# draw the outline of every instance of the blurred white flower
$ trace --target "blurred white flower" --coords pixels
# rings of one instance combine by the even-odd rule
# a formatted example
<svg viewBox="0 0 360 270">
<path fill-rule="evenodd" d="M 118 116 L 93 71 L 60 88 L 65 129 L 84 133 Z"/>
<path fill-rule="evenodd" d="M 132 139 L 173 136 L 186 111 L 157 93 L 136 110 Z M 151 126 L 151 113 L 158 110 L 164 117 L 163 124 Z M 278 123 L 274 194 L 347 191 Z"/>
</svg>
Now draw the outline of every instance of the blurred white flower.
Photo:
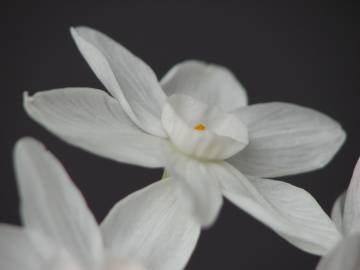
<svg viewBox="0 0 360 270">
<path fill-rule="evenodd" d="M 88 208 L 84 199 L 79 191 L 72 182 L 58 161 L 38 142 L 32 139 L 26 138 L 19 141 L 15 148 L 14 160 L 21 201 L 21 215 L 25 227 L 12 225 L 0 224 L 0 269 L 13 270 L 119 270 L 156 270 L 183 269 L 187 262 L 196 244 L 201 227 L 183 212 L 173 192 L 170 181 L 161 181 L 134 193 L 117 203 L 99 227 L 94 217 Z"/>
<path fill-rule="evenodd" d="M 333 207 L 332 212 L 332 218 L 339 230 L 345 236 L 347 236 L 356 233 L 360 233 L 360 158 L 356 165 L 347 191 L 340 195 L 336 201 Z"/>
<path fill-rule="evenodd" d="M 291 243 L 308 252 L 324 255 L 341 238 L 332 222 L 309 193 L 284 182 L 263 179 L 269 177 L 278 177 L 310 171 L 325 166 L 338 150 L 345 139 L 345 134 L 340 125 L 329 117 L 314 110 L 287 103 L 275 102 L 247 106 L 246 92 L 230 71 L 223 67 L 192 60 L 176 64 L 159 83 L 151 68 L 122 46 L 103 34 L 86 27 L 71 28 L 72 35 L 79 49 L 97 76 L 113 97 L 100 90 L 85 88 L 67 88 L 38 93 L 30 98 L 26 93 L 24 103 L 28 115 L 67 142 L 99 155 L 119 161 L 146 167 L 166 167 L 166 172 L 177 186 L 177 195 L 197 220 L 205 227 L 214 223 L 222 204 L 222 195 L 251 215 L 266 224 Z"/>
<path fill-rule="evenodd" d="M 316 270 L 360 270 L 360 158 L 355 167 L 350 184 L 346 192 L 339 196 L 334 205 L 332 212 L 332 218 L 343 235 L 343 239 L 329 254 L 322 258 Z"/>
<path fill-rule="evenodd" d="M 334 222 L 343 236 L 343 239 L 329 254 L 322 258 L 316 270 L 360 270 L 360 158 L 355 167 L 350 184 L 346 192 L 339 196 L 334 205 L 332 212 L 332 218 Z"/>
<path fill-rule="evenodd" d="M 317 270 L 360 270 L 360 236 L 359 232 L 354 234 L 346 237 L 328 254 L 322 258 L 316 269 Z"/>
</svg>

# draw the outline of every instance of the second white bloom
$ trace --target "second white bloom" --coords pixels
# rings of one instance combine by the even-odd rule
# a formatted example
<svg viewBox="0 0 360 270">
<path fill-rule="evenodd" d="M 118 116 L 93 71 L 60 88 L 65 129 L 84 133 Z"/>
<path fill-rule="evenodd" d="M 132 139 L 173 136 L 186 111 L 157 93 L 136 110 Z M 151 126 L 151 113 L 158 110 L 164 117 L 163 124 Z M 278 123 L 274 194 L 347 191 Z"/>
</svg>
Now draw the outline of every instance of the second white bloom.
<svg viewBox="0 0 360 270">
<path fill-rule="evenodd" d="M 348 188 L 343 194 L 339 196 L 334 205 L 332 212 L 332 218 L 334 222 L 343 236 L 343 238 L 330 253 L 322 258 L 316 270 L 358 270 L 360 266 L 360 202 L 359 198 L 360 190 L 360 159 L 359 159 L 353 173 L 353 175 Z"/>
</svg>

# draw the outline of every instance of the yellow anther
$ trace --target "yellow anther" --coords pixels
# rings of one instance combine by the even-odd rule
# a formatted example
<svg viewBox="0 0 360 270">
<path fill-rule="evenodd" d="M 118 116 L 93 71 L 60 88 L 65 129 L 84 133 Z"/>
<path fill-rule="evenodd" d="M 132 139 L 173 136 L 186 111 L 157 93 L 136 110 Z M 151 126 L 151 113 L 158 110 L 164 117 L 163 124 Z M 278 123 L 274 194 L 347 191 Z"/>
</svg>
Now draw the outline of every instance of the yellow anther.
<svg viewBox="0 0 360 270">
<path fill-rule="evenodd" d="M 207 128 L 206 127 L 204 124 L 200 123 L 199 123 L 195 125 L 194 128 L 194 129 L 199 131 L 203 131 Z"/>
</svg>

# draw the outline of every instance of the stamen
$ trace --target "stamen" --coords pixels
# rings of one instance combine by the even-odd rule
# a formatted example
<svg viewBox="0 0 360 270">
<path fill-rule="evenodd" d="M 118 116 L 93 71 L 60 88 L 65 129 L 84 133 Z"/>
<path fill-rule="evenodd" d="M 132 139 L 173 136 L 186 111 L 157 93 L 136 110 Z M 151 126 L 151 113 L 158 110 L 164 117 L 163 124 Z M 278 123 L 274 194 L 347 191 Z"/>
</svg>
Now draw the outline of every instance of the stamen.
<svg viewBox="0 0 360 270">
<path fill-rule="evenodd" d="M 194 128 L 194 129 L 199 131 L 203 131 L 207 128 L 206 127 L 204 124 L 200 123 L 199 123 L 195 125 Z"/>
</svg>

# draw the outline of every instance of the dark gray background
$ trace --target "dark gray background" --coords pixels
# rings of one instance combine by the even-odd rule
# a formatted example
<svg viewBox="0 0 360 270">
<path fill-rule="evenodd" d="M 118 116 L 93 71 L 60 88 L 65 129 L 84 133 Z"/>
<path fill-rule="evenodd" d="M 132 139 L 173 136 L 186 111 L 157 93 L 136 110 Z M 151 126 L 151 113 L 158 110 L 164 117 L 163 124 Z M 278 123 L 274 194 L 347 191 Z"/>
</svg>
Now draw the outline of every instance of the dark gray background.
<svg viewBox="0 0 360 270">
<path fill-rule="evenodd" d="M 247 88 L 251 103 L 274 101 L 287 101 L 317 109 L 340 121 L 348 134 L 346 144 L 329 166 L 319 171 L 285 179 L 310 191 L 328 212 L 337 196 L 347 185 L 359 153 L 360 130 L 359 125 L 359 34 L 359 8 L 349 1 L 333 4 L 327 1 L 325 6 L 311 1 L 292 1 L 292 6 L 284 6 L 272 1 L 262 4 L 256 1 L 243 1 L 219 4 L 211 2 L 183 3 L 171 1 L 148 4 L 135 4 L 131 1 L 43 1 L 12 2 L 2 4 L 1 11 L 1 103 L 0 177 L 1 181 L 0 198 L 0 222 L 18 223 L 18 199 L 12 165 L 12 147 L 16 140 L 25 135 L 30 135 L 41 140 L 61 160 L 76 183 L 84 193 L 99 222 L 115 202 L 130 193 L 158 179 L 162 171 L 128 166 L 94 156 L 66 144 L 47 132 L 28 118 L 22 108 L 22 92 L 26 90 L 32 93 L 37 91 L 70 86 L 85 86 L 104 89 L 78 52 L 69 34 L 69 26 L 74 25 L 87 25 L 98 29 L 119 41 L 150 64 L 158 76 L 162 76 L 170 67 L 181 60 L 194 58 L 222 64 L 230 68 Z M 203 232 L 197 248 L 187 269 L 313 269 L 317 262 L 318 258 L 299 251 L 261 224 L 229 203 L 225 203 L 219 219 L 211 229 Z"/>
</svg>

